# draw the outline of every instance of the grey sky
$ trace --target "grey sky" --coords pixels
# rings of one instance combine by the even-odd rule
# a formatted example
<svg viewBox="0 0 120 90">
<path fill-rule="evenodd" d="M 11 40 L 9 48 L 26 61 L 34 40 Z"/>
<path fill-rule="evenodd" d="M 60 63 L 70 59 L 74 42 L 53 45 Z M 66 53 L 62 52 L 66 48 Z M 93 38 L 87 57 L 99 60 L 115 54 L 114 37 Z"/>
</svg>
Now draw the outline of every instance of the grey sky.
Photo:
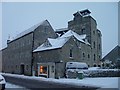
<svg viewBox="0 0 120 90">
<path fill-rule="evenodd" d="M 15 3 L 10 2 L 6 3 L 2 3 L 2 43 L 4 47 L 6 45 L 6 41 L 8 37 L 9 33 L 11 37 L 13 37 L 23 31 L 40 22 L 46 19 L 48 19 L 48 20 L 54 29 L 62 28 L 67 27 L 67 22 L 73 19 L 73 13 L 74 13 L 79 10 L 82 10 L 87 8 L 92 12 L 91 15 L 92 16 L 96 19 L 99 31 L 100 29 L 102 33 L 102 49 L 103 56 L 105 55 L 118 44 L 118 9 L 117 2 L 81 2 L 71 3 L 67 2 L 59 3 L 52 3 L 54 2 L 45 3 L 39 2 L 35 3 L 31 2 L 33 3 L 26 2 L 28 3 Z"/>
</svg>

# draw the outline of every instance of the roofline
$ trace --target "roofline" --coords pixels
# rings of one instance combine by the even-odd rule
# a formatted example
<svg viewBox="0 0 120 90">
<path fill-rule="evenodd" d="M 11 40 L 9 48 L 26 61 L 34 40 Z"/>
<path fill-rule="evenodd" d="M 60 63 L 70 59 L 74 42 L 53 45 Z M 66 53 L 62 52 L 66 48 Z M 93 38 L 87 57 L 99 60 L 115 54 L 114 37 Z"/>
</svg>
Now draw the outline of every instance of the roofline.
<svg viewBox="0 0 120 90">
<path fill-rule="evenodd" d="M 105 56 L 106 58 L 114 49 L 118 47 L 119 49 L 120 47 L 118 44 L 117 46 L 116 46 L 109 52 L 102 58 L 102 61 L 105 61 L 104 58 L 105 60 Z"/>
<path fill-rule="evenodd" d="M 33 53 L 35 53 L 47 51 L 59 49 L 63 48 L 62 47 L 58 47 L 58 48 L 49 49 L 38 51 L 33 51 Z"/>
<path fill-rule="evenodd" d="M 9 44 L 15 41 L 28 35 L 34 32 L 35 31 L 32 31 L 20 37 L 10 41 L 7 43 Z"/>
</svg>

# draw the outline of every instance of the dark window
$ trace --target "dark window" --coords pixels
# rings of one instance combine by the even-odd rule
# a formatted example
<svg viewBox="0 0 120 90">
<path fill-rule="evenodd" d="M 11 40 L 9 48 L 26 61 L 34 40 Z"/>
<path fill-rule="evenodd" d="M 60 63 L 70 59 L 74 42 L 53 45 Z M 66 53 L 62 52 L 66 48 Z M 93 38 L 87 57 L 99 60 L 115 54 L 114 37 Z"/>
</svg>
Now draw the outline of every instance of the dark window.
<svg viewBox="0 0 120 90">
<path fill-rule="evenodd" d="M 90 55 L 88 53 L 88 58 L 90 58 Z"/>
<path fill-rule="evenodd" d="M 84 34 L 85 32 L 85 28 L 82 28 L 81 33 Z"/>
<path fill-rule="evenodd" d="M 72 49 L 70 49 L 70 57 L 73 57 L 72 53 Z"/>
<path fill-rule="evenodd" d="M 27 64 L 26 66 L 26 70 L 28 70 L 29 66 Z"/>
<path fill-rule="evenodd" d="M 16 70 L 18 68 L 17 64 L 16 66 Z"/>
<path fill-rule="evenodd" d="M 85 57 L 85 53 L 83 53 L 83 57 Z"/>
<path fill-rule="evenodd" d="M 96 59 L 96 57 L 94 53 L 94 62 Z"/>
<path fill-rule="evenodd" d="M 93 43 L 93 47 L 95 48 L 95 40 Z"/>
<path fill-rule="evenodd" d="M 101 48 L 100 43 L 99 45 L 99 51 Z"/>
<path fill-rule="evenodd" d="M 93 31 L 94 36 L 95 35 L 95 31 Z"/>
</svg>

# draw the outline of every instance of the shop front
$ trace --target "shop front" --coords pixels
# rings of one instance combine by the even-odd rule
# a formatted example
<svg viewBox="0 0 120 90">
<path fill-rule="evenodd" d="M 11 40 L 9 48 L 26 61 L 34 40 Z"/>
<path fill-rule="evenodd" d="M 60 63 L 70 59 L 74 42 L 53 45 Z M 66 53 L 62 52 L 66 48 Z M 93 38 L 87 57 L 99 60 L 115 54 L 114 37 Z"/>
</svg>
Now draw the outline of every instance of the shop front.
<svg viewBox="0 0 120 90">
<path fill-rule="evenodd" d="M 38 76 L 41 77 L 51 78 L 55 78 L 55 63 L 49 62 L 47 63 L 40 63 L 36 64 L 38 65 Z"/>
</svg>

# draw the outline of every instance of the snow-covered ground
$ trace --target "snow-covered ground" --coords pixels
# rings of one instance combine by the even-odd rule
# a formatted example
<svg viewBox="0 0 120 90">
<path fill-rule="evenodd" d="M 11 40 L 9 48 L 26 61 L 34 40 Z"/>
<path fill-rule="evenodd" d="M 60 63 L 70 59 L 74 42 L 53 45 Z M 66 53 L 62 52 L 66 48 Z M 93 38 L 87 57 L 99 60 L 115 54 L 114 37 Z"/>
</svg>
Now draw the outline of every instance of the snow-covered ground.
<svg viewBox="0 0 120 90">
<path fill-rule="evenodd" d="M 108 77 L 106 78 L 85 78 L 81 80 L 79 79 L 60 79 L 60 82 L 71 83 L 73 83 L 77 85 L 84 85 L 87 86 L 85 85 L 90 86 L 94 86 L 104 88 L 118 88 L 118 79 L 119 78 L 115 77 L 110 78 L 112 77 Z"/>
<path fill-rule="evenodd" d="M 8 88 L 26 88 L 24 87 L 17 85 L 7 82 L 6 83 L 6 87 L 5 85 L 6 90 Z"/>
<path fill-rule="evenodd" d="M 5 75 L 13 77 L 24 78 L 30 79 L 39 80 L 47 81 L 60 83 L 69 84 L 81 86 L 93 86 L 103 88 L 118 88 L 119 84 L 118 86 L 118 79 L 120 79 L 120 77 L 107 77 L 93 78 L 85 78 L 81 80 L 82 79 L 70 79 L 62 78 L 58 79 L 48 78 L 40 77 L 30 76 L 18 75 L 14 74 L 10 74 L 4 73 Z"/>
</svg>

